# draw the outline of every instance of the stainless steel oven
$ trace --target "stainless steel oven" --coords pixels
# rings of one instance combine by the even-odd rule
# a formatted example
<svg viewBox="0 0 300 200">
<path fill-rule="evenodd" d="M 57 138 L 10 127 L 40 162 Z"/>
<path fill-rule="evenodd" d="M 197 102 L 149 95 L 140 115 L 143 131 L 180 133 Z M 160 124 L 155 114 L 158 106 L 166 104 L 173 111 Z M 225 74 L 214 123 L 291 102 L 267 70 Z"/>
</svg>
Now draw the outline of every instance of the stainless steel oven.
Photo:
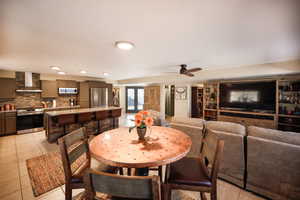
<svg viewBox="0 0 300 200">
<path fill-rule="evenodd" d="M 18 111 L 17 114 L 17 129 L 18 133 L 34 132 L 43 130 L 43 123 L 44 115 L 43 111 Z"/>
</svg>

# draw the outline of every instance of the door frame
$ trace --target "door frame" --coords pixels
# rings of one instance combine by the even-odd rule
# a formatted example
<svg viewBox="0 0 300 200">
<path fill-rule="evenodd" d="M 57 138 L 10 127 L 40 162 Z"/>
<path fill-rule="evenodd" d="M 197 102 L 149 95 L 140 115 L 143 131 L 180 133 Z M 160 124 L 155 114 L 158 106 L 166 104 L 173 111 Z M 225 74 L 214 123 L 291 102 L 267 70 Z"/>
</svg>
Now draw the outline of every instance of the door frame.
<svg viewBox="0 0 300 200">
<path fill-rule="evenodd" d="M 137 107 L 138 103 L 138 89 L 144 89 L 144 87 L 136 86 L 127 86 L 125 87 L 125 91 L 126 107 L 125 105 L 126 109 L 126 113 L 137 113 L 139 111 Z M 135 109 L 133 110 L 128 110 L 128 89 L 134 89 L 134 103 Z"/>
</svg>

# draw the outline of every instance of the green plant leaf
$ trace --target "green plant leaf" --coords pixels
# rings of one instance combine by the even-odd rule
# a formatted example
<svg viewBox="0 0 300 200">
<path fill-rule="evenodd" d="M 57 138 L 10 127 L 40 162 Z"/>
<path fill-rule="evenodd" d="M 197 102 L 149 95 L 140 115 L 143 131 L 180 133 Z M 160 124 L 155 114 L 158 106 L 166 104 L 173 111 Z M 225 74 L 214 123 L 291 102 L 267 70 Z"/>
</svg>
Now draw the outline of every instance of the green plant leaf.
<svg viewBox="0 0 300 200">
<path fill-rule="evenodd" d="M 129 134 L 135 127 L 135 126 L 133 127 L 129 127 Z"/>
</svg>

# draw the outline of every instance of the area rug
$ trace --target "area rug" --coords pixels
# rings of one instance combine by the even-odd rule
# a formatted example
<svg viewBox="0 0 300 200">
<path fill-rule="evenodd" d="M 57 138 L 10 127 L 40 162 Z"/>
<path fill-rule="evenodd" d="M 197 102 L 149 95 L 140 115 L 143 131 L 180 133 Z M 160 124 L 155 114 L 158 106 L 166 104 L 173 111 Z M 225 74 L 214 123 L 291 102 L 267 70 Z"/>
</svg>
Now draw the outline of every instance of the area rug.
<svg viewBox="0 0 300 200">
<path fill-rule="evenodd" d="M 59 152 L 51 152 L 53 153 L 46 154 L 26 160 L 26 164 L 29 176 L 33 191 L 35 197 L 39 196 L 60 186 L 65 183 L 64 172 L 61 157 Z M 84 157 L 80 157 L 77 161 L 72 164 L 72 169 L 77 169 L 79 165 L 84 161 Z"/>
</svg>

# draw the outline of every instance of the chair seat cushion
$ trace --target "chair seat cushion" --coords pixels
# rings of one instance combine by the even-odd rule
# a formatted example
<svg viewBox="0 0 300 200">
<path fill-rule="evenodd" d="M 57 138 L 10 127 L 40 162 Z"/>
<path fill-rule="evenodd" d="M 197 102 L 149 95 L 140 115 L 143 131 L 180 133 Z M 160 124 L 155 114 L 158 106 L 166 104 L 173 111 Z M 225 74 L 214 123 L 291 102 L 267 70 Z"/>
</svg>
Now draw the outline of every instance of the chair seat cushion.
<svg viewBox="0 0 300 200">
<path fill-rule="evenodd" d="M 204 167 L 201 162 L 200 158 L 192 157 L 186 157 L 184 158 L 171 164 L 170 167 L 170 173 L 168 181 L 169 183 L 189 185 L 196 186 L 204 186 L 211 187 L 212 185 L 211 181 Z"/>
</svg>

